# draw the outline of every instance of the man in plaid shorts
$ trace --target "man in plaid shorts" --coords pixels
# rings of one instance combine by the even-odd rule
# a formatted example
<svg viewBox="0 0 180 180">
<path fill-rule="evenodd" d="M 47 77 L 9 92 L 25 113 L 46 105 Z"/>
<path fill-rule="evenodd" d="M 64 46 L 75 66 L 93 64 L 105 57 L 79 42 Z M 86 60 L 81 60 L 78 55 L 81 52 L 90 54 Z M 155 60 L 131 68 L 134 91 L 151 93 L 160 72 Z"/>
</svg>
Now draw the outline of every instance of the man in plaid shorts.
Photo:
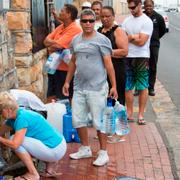
<svg viewBox="0 0 180 180">
<path fill-rule="evenodd" d="M 133 118 L 133 90 L 134 88 L 140 92 L 139 97 L 139 104 L 138 121 L 137 121 L 139 125 L 143 125 L 146 123 L 144 119 L 144 112 L 148 96 L 148 66 L 149 62 L 148 62 L 150 55 L 150 48 L 149 50 L 150 39 L 152 34 L 153 28 L 153 24 L 150 18 L 142 12 L 142 4 L 141 0 L 127 0 L 129 11 L 130 9 L 131 15 L 132 16 L 127 17 L 124 21 L 122 25 L 123 28 L 126 32 L 128 36 L 129 44 L 129 49 L 127 58 L 126 63 L 126 101 L 128 117 L 129 121 L 135 120 Z"/>
</svg>

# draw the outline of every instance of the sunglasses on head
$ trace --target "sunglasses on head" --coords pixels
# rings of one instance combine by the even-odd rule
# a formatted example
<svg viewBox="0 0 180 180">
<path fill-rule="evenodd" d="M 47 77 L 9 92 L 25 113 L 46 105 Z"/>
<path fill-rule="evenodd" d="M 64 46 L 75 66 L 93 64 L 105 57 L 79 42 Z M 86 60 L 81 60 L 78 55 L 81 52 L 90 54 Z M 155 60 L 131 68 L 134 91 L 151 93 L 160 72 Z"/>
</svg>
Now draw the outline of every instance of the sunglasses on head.
<svg viewBox="0 0 180 180">
<path fill-rule="evenodd" d="M 136 5 L 135 6 L 127 7 L 132 10 L 133 10 L 138 6 Z"/>
<path fill-rule="evenodd" d="M 95 22 L 95 19 L 81 19 L 82 24 L 83 23 L 88 23 L 86 22 L 93 23 Z"/>
</svg>

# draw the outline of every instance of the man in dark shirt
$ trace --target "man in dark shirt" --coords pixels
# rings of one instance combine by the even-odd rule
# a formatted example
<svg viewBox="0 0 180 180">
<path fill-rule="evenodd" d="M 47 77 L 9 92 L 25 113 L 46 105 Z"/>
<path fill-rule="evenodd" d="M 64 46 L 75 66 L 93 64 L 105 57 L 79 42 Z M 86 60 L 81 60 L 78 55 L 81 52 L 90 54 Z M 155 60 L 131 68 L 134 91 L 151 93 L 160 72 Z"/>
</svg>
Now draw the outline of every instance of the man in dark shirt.
<svg viewBox="0 0 180 180">
<path fill-rule="evenodd" d="M 145 9 L 144 13 L 151 18 L 151 19 L 153 23 L 153 33 L 151 37 L 150 46 L 150 51 L 149 68 L 149 88 L 148 88 L 150 97 L 151 96 L 155 96 L 154 85 L 155 85 L 157 69 L 158 56 L 159 52 L 160 44 L 160 38 L 165 34 L 166 30 L 166 28 L 164 20 L 162 16 L 152 9 L 154 9 L 154 1 L 152 0 L 145 0 L 144 3 L 144 9 Z"/>
</svg>

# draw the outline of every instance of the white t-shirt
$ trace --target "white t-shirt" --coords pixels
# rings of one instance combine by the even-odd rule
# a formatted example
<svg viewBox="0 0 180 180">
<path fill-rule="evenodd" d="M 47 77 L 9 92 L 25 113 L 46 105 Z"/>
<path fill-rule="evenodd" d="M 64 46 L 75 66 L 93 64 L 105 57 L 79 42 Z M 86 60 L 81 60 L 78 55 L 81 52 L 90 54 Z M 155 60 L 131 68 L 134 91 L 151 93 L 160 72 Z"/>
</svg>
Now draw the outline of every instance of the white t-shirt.
<svg viewBox="0 0 180 180">
<path fill-rule="evenodd" d="M 129 43 L 128 49 L 129 49 L 127 57 L 138 57 L 149 58 L 150 56 L 150 51 L 149 47 L 150 43 L 150 39 L 152 34 L 153 28 L 153 24 L 151 20 L 148 16 L 143 13 L 141 16 L 137 17 L 135 17 L 132 15 L 126 18 L 122 24 L 122 28 L 124 29 L 127 34 L 138 34 L 140 33 L 149 35 L 149 37 L 147 41 L 143 46 L 139 46 L 135 45 L 130 42 Z"/>
<path fill-rule="evenodd" d="M 24 106 L 22 107 L 30 108 L 34 110 L 41 111 L 46 111 L 46 107 L 45 105 L 36 95 L 29 91 L 25 90 L 16 89 L 12 89 L 9 91 L 11 95 L 15 98 L 19 106 Z"/>
</svg>

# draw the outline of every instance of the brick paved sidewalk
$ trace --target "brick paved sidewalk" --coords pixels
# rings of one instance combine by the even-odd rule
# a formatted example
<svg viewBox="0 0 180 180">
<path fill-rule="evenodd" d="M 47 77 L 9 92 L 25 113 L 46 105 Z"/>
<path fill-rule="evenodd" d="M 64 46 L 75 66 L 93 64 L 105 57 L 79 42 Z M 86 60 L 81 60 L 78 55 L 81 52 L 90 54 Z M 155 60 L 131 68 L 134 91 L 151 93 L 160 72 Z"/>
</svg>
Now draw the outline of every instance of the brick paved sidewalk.
<svg viewBox="0 0 180 180">
<path fill-rule="evenodd" d="M 65 156 L 61 162 L 60 162 L 58 170 L 64 174 L 56 179 L 71 180 L 112 180 L 118 176 L 125 176 L 139 179 L 154 180 L 172 180 L 174 179 L 172 174 L 171 167 L 168 155 L 166 148 L 158 131 L 154 123 L 149 122 L 144 126 L 139 126 L 135 123 L 130 123 L 131 129 L 131 133 L 126 137 L 126 141 L 124 142 L 113 144 L 108 144 L 108 150 L 110 158 L 110 162 L 106 166 L 102 167 L 96 167 L 91 164 L 96 159 L 96 154 L 99 148 L 98 141 L 94 137 L 96 134 L 94 129 L 89 129 L 90 139 L 89 137 L 90 144 L 92 148 L 93 154 L 93 158 L 77 160 L 71 160 L 68 155 L 78 149 L 79 144 L 75 143 L 69 143 L 67 152 Z M 51 178 L 41 178 L 43 180 L 47 180 Z"/>
</svg>

